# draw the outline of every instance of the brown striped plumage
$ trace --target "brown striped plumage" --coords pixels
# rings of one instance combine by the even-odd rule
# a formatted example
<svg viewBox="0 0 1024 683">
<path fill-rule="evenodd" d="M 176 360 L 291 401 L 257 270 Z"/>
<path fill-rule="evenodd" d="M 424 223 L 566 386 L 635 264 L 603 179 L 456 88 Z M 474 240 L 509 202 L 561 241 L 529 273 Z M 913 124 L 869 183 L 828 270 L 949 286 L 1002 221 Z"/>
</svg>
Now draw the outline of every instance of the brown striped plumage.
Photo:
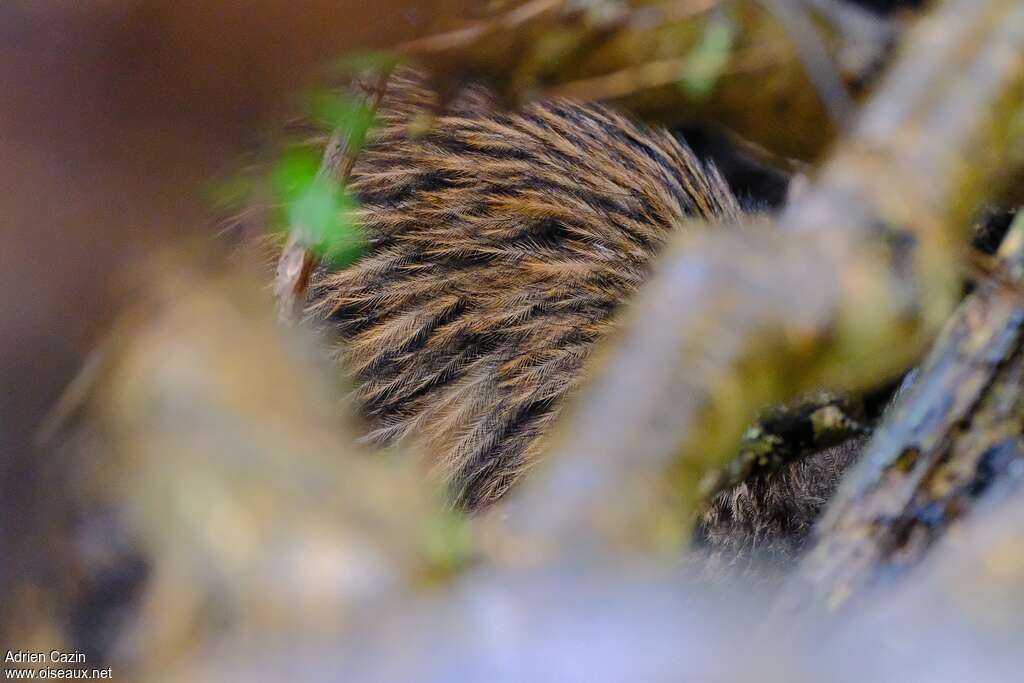
<svg viewBox="0 0 1024 683">
<path fill-rule="evenodd" d="M 813 527 L 835 490 L 842 473 L 855 462 L 866 442 L 866 437 L 854 437 L 843 443 L 811 454 L 776 471 L 758 474 L 715 497 L 704 512 L 695 534 L 704 573 L 710 576 L 749 575 L 752 570 L 763 575 L 785 568 L 802 550 Z"/>
<path fill-rule="evenodd" d="M 687 216 L 718 220 L 734 219 L 739 209 L 723 181 L 666 132 L 647 129 L 602 106 L 557 100 L 533 104 L 515 113 L 500 110 L 481 89 L 469 89 L 418 135 L 410 130 L 436 109 L 435 98 L 408 74 L 393 76 L 380 110 L 381 127 L 375 130 L 354 169 L 350 187 L 361 199 L 363 224 L 372 243 L 368 254 L 355 264 L 339 272 L 319 271 L 311 291 L 313 311 L 339 336 L 345 364 L 355 377 L 357 402 L 372 427 L 367 439 L 379 445 L 404 440 L 420 447 L 451 487 L 454 500 L 469 508 L 495 501 L 536 457 L 541 438 L 578 382 L 585 362 L 596 341 L 608 333 L 617 307 L 645 281 L 653 255 Z"/>
</svg>

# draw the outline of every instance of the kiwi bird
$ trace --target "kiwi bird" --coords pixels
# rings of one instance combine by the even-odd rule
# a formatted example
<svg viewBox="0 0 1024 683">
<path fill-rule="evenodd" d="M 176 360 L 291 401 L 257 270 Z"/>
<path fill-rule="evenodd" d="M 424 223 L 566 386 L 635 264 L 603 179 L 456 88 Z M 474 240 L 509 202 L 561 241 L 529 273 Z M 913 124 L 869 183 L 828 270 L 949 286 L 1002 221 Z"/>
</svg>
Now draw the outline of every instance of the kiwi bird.
<svg viewBox="0 0 1024 683">
<path fill-rule="evenodd" d="M 360 219 L 371 246 L 362 260 L 340 271 L 318 270 L 310 290 L 313 311 L 339 337 L 343 364 L 354 377 L 356 405 L 370 423 L 369 442 L 413 441 L 447 483 L 456 503 L 472 509 L 496 500 L 537 457 L 541 438 L 581 379 L 588 355 L 614 324 L 616 310 L 643 282 L 662 243 L 690 217 L 720 222 L 736 218 L 740 210 L 724 181 L 667 132 L 648 129 L 605 107 L 562 100 L 539 101 L 514 112 L 502 110 L 482 88 L 468 88 L 420 133 L 413 128 L 437 110 L 436 96 L 410 74 L 394 74 L 379 108 L 379 121 L 353 169 L 349 188 L 360 198 Z"/>
<path fill-rule="evenodd" d="M 379 107 L 378 121 L 353 169 L 349 188 L 360 200 L 359 218 L 370 243 L 365 256 L 345 269 L 318 268 L 310 289 L 310 311 L 336 335 L 342 364 L 353 378 L 355 404 L 368 423 L 366 439 L 375 444 L 409 443 L 425 456 L 449 488 L 454 503 L 472 511 L 499 499 L 526 469 L 538 460 L 546 432 L 583 378 L 591 351 L 615 326 L 616 312 L 646 280 L 659 249 L 674 232 L 734 224 L 742 212 L 722 176 L 666 131 L 646 127 L 605 106 L 555 99 L 532 103 L 514 112 L 501 108 L 484 88 L 470 87 L 440 110 L 436 96 L 411 72 L 393 75 Z M 807 488 L 792 477 L 808 474 L 807 466 L 780 473 L 780 484 L 722 493 L 704 520 L 705 539 L 731 553 L 768 533 L 803 528 L 804 516 L 792 527 L 765 508 L 788 486 L 796 491 Z M 820 507 L 821 486 L 814 486 L 813 508 Z M 759 511 L 751 517 L 728 514 L 732 510 Z"/>
</svg>

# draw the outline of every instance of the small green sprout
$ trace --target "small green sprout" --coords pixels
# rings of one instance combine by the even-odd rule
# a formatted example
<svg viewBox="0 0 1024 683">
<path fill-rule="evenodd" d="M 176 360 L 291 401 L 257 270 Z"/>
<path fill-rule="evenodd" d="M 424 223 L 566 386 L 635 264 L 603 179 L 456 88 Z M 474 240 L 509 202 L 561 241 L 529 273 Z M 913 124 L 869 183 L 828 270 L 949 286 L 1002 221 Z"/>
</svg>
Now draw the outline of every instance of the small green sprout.
<svg viewBox="0 0 1024 683">
<path fill-rule="evenodd" d="M 691 51 L 686 60 L 685 70 L 681 85 L 691 97 L 704 98 L 709 96 L 718 82 L 728 64 L 736 33 L 736 28 L 732 20 L 725 16 L 720 16 L 707 23 L 701 42 Z"/>
<path fill-rule="evenodd" d="M 284 223 L 292 230 L 300 232 L 302 243 L 322 260 L 336 267 L 343 267 L 358 258 L 365 246 L 365 238 L 353 215 L 357 202 L 353 196 L 345 191 L 336 180 L 324 176 L 319 173 L 319 159 L 313 152 L 299 152 L 287 153 L 278 164 L 273 175 L 273 186 L 282 206 Z"/>
<path fill-rule="evenodd" d="M 308 108 L 313 119 L 330 131 L 340 133 L 346 137 L 350 150 L 357 151 L 363 146 L 367 132 L 376 124 L 373 112 L 361 101 L 346 95 L 321 93 L 311 97 Z"/>
<path fill-rule="evenodd" d="M 355 197 L 345 189 L 340 180 L 323 172 L 319 155 L 309 150 L 298 150 L 287 154 L 279 161 L 273 174 L 273 186 L 283 211 L 283 220 L 290 230 L 297 232 L 301 243 L 323 261 L 334 267 L 344 267 L 358 258 L 365 248 L 365 238 L 354 216 L 358 203 Z M 310 98 L 309 111 L 314 120 L 345 140 L 348 155 L 358 154 L 365 141 L 367 133 L 375 124 L 373 112 L 364 102 L 347 95 L 321 93 Z"/>
</svg>

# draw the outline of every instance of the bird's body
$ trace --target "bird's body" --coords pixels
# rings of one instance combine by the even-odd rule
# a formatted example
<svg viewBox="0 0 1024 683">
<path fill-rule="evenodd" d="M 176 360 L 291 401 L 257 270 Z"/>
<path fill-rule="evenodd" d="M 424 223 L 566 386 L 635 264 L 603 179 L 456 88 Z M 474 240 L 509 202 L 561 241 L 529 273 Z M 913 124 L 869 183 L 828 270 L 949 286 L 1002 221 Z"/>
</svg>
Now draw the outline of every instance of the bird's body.
<svg viewBox="0 0 1024 683">
<path fill-rule="evenodd" d="M 368 255 L 348 269 L 320 273 L 312 290 L 315 308 L 341 340 L 345 364 L 355 376 L 357 403 L 371 424 L 370 441 L 383 444 L 405 439 L 417 445 L 450 483 L 455 499 L 473 508 L 497 499 L 537 455 L 539 440 L 579 381 L 588 355 L 613 324 L 616 309 L 642 284 L 661 245 L 689 217 L 725 222 L 736 217 L 738 207 L 724 182 L 667 133 L 649 130 L 608 109 L 558 100 L 532 104 L 515 113 L 503 111 L 481 90 L 471 89 L 449 105 L 424 134 L 414 135 L 409 127 L 437 107 L 432 94 L 407 75 L 394 77 L 380 108 L 380 122 L 355 166 L 349 188 L 360 198 L 363 224 L 371 243 Z"/>
<path fill-rule="evenodd" d="M 674 231 L 735 223 L 741 211 L 724 181 L 667 132 L 650 130 L 603 106 L 556 100 L 531 104 L 513 113 L 497 106 L 483 89 L 470 89 L 445 107 L 424 133 L 413 131 L 437 110 L 436 97 L 409 74 L 394 75 L 379 109 L 380 123 L 356 162 L 349 187 L 360 199 L 362 224 L 371 243 L 367 255 L 347 269 L 317 271 L 311 290 L 312 310 L 338 338 L 343 364 L 353 377 L 356 403 L 369 425 L 367 439 L 375 444 L 408 443 L 424 454 L 449 486 L 455 502 L 472 510 L 497 500 L 538 457 L 543 437 L 580 381 L 594 346 L 614 327 L 617 311 L 643 283 L 660 248 Z"/>
</svg>

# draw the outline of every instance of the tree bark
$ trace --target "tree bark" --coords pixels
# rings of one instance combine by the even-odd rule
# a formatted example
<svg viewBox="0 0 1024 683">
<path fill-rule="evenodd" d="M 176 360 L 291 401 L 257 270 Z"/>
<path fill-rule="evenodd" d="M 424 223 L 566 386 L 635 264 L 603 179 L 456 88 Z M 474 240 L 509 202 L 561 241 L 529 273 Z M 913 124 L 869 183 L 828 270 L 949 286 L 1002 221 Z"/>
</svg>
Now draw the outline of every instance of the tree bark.
<svg viewBox="0 0 1024 683">
<path fill-rule="evenodd" d="M 822 520 L 818 533 L 820 540 L 804 561 L 790 593 L 790 601 L 818 603 L 813 607 L 838 608 L 888 570 L 896 573 L 916 564 L 949 526 L 973 509 L 976 499 L 1014 467 L 1020 467 L 1024 457 L 1024 312 L 1021 296 L 1024 273 L 1024 220 L 1018 219 L 1005 239 L 996 262 L 996 275 L 981 282 L 978 290 L 965 300 L 938 340 L 917 377 L 879 429 Z"/>
</svg>

